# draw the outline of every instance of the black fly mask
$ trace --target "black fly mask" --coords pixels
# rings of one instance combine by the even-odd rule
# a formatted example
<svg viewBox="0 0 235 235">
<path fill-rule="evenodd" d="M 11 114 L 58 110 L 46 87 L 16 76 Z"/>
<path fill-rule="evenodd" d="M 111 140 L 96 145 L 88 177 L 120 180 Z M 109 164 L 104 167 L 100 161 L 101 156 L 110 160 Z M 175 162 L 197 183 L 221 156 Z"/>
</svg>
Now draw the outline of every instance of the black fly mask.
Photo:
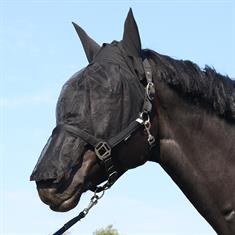
<svg viewBox="0 0 235 235">
<path fill-rule="evenodd" d="M 109 139 L 116 135 L 130 124 L 139 114 L 143 105 L 145 91 L 144 87 L 141 83 L 145 76 L 141 58 L 137 58 L 131 57 L 126 54 L 121 42 L 114 42 L 111 44 L 104 44 L 90 63 L 85 69 L 77 73 L 69 80 L 64 85 L 57 103 L 56 115 L 57 125 L 44 148 L 31 176 L 31 180 L 37 181 L 50 179 L 56 182 L 70 174 L 73 169 L 81 164 L 82 156 L 85 150 L 87 144 L 85 140 L 66 131 L 62 126 L 68 124 L 79 128 L 99 139 Z"/>
</svg>

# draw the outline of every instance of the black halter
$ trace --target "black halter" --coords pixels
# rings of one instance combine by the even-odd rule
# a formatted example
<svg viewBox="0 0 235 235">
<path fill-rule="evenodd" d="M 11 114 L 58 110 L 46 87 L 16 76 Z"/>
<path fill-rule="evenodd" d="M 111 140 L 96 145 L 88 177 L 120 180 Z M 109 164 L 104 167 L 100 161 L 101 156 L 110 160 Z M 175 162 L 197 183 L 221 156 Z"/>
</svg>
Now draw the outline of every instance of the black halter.
<svg viewBox="0 0 235 235">
<path fill-rule="evenodd" d="M 123 130 L 113 137 L 108 140 L 99 139 L 85 131 L 73 125 L 65 124 L 60 125 L 64 129 L 74 135 L 81 138 L 87 143 L 94 148 L 95 153 L 97 157 L 101 162 L 104 166 L 106 171 L 108 181 L 105 187 L 107 188 L 111 187 L 118 177 L 118 174 L 114 166 L 113 161 L 111 155 L 112 149 L 124 141 L 130 138 L 133 133 L 139 128 L 143 125 L 148 135 L 148 142 L 151 148 L 155 145 L 155 138 L 151 135 L 150 130 L 151 125 L 150 120 L 150 113 L 152 109 L 152 103 L 151 103 L 154 98 L 154 92 L 155 94 L 154 86 L 152 78 L 152 72 L 151 67 L 148 60 L 144 59 L 143 63 L 147 84 L 145 88 L 145 97 L 143 105 L 142 110 L 140 110 L 140 115 L 133 121 Z M 96 187 L 93 191 L 101 191 L 103 188 Z"/>
<path fill-rule="evenodd" d="M 78 128 L 72 125 L 65 124 L 61 127 L 74 135 L 79 137 L 89 144 L 94 147 L 95 153 L 98 159 L 104 164 L 107 176 L 107 182 L 102 186 L 97 186 L 94 190 L 94 195 L 91 199 L 89 205 L 75 217 L 69 221 L 55 233 L 52 235 L 61 235 L 72 226 L 86 216 L 91 208 L 98 203 L 98 201 L 104 194 L 104 192 L 114 184 L 118 177 L 118 174 L 114 166 L 111 154 L 113 148 L 122 142 L 130 138 L 133 133 L 139 128 L 143 126 L 148 136 L 148 141 L 150 148 L 155 147 L 155 140 L 154 136 L 150 132 L 151 125 L 150 120 L 150 114 L 152 110 L 152 102 L 154 98 L 155 91 L 153 82 L 152 78 L 152 74 L 151 67 L 147 59 L 144 59 L 143 64 L 144 69 L 147 82 L 145 89 L 145 96 L 143 106 L 138 117 L 132 122 L 123 130 L 115 136 L 110 139 L 105 141 L 96 138 L 85 131 Z M 97 193 L 101 192 L 100 197 Z"/>
</svg>

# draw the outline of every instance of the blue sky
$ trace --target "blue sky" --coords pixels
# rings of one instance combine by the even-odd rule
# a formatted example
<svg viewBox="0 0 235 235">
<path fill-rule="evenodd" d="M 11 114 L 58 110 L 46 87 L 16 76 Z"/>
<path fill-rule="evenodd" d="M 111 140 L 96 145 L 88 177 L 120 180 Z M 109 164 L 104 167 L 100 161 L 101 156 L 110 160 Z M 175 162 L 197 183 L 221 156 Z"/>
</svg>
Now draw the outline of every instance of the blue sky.
<svg viewBox="0 0 235 235">
<path fill-rule="evenodd" d="M 55 106 L 61 87 L 68 78 L 87 64 L 83 49 L 70 22 L 74 21 L 81 25 L 98 43 L 109 42 L 121 39 L 123 31 L 123 24 L 129 8 L 132 7 L 140 31 L 143 48 L 150 48 L 156 51 L 178 59 L 190 59 L 201 67 L 207 64 L 216 68 L 218 72 L 235 78 L 235 0 L 193 0 L 119 1 L 69 1 L 0 0 L 0 135 L 0 235 L 29 234 L 51 234 L 68 220 L 74 216 L 87 205 L 91 193 L 84 195 L 78 207 L 70 212 L 66 213 L 56 213 L 50 210 L 38 198 L 34 183 L 29 181 L 29 177 L 40 153 L 55 124 Z M 71 234 L 82 234 L 87 235 L 100 228 L 112 223 L 122 235 L 136 234 L 173 235 L 179 234 L 196 235 L 211 235 L 215 234 L 210 227 L 191 205 L 167 175 L 158 165 L 149 163 L 125 174 L 104 197 L 95 209 L 91 211 L 87 218 L 70 230 Z"/>
</svg>

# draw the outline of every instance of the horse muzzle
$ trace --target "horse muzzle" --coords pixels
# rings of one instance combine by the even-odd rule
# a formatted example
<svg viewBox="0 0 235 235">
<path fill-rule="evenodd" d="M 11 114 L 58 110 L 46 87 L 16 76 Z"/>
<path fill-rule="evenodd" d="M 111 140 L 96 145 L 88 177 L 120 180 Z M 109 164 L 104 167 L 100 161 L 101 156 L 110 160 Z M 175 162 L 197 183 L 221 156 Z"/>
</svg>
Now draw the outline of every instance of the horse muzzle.
<svg viewBox="0 0 235 235">
<path fill-rule="evenodd" d="M 61 212 L 65 212 L 70 210 L 74 208 L 78 203 L 80 199 L 82 192 L 81 187 L 78 187 L 78 190 L 75 192 L 70 192 L 65 190 L 64 192 L 61 191 L 54 187 L 45 187 L 43 183 L 37 182 L 37 188 L 40 199 L 46 204 L 54 211 Z"/>
</svg>

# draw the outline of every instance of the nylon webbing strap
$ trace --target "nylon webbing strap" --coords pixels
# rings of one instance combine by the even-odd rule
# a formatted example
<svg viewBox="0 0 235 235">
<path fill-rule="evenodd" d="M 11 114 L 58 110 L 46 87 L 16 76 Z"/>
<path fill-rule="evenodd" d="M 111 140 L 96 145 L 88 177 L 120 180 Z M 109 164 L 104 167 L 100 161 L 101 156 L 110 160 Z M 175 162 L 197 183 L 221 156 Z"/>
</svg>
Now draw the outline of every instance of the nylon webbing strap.
<svg viewBox="0 0 235 235">
<path fill-rule="evenodd" d="M 147 58 L 145 59 L 144 59 L 143 63 L 145 74 L 147 80 L 147 84 L 148 83 L 154 82 L 152 80 L 152 71 L 151 66 Z"/>
<path fill-rule="evenodd" d="M 72 125 L 66 124 L 63 125 L 63 126 L 65 130 L 73 134 L 78 137 L 79 137 L 89 144 L 95 147 L 95 146 L 101 141 L 87 132 L 83 130 L 82 130 L 79 128 Z"/>
<path fill-rule="evenodd" d="M 64 124 L 63 126 L 65 130 L 79 137 L 94 147 L 96 147 L 99 142 L 101 142 L 101 140 L 93 136 L 87 132 L 79 128 L 68 124 Z M 111 148 L 115 147 L 117 145 L 125 139 L 129 137 L 140 125 L 136 120 L 134 121 L 132 121 L 128 126 L 128 127 L 123 130 L 115 136 L 110 139 L 111 140 L 106 141 L 110 147 Z"/>
<path fill-rule="evenodd" d="M 54 235 L 60 235 L 64 234 L 65 230 L 66 231 L 76 223 L 81 220 L 81 219 L 85 217 L 86 213 L 85 215 L 83 211 L 81 212 L 80 213 L 80 214 L 69 221 L 65 224 L 63 224 L 65 225 L 58 230 L 58 231 L 53 234 Z"/>
<path fill-rule="evenodd" d="M 126 128 L 118 134 L 110 139 L 108 142 L 109 143 L 111 148 L 114 147 L 124 140 L 129 138 L 132 133 L 141 125 L 135 120 L 136 121 L 132 121 L 127 128 Z"/>
</svg>

